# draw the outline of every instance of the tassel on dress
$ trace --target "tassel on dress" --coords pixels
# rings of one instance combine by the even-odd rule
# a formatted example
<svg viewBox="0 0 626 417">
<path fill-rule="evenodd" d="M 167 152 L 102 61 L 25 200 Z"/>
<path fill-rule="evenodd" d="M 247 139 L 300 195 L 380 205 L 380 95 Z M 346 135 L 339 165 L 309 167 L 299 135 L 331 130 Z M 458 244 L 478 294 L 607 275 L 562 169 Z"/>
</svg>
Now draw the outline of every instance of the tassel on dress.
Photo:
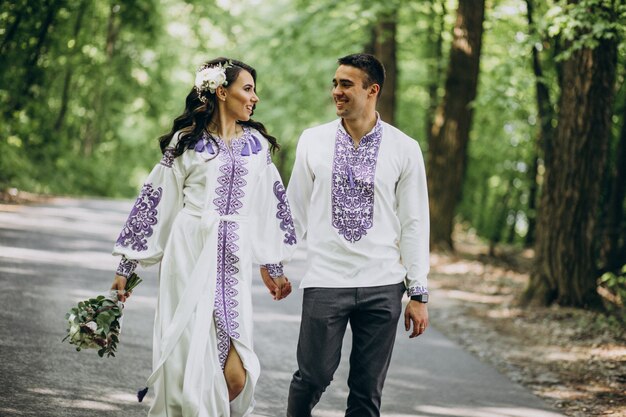
<svg viewBox="0 0 626 417">
<path fill-rule="evenodd" d="M 137 392 L 138 403 L 139 402 L 141 403 L 148 392 L 148 387 L 145 387 Z"/>
</svg>

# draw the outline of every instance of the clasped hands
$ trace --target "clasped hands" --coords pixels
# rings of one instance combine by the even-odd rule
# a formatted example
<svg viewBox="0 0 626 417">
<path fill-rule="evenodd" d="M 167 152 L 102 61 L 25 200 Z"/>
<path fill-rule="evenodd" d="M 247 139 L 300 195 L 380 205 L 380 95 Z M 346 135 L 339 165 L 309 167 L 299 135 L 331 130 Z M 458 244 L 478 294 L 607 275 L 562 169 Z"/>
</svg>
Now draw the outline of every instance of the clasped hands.
<svg viewBox="0 0 626 417">
<path fill-rule="evenodd" d="M 266 268 L 260 266 L 260 272 L 263 282 L 269 291 L 272 296 L 274 300 L 280 300 L 286 297 L 291 293 L 292 289 L 291 284 L 287 278 L 287 277 L 283 275 L 277 278 L 272 278 Z"/>
</svg>

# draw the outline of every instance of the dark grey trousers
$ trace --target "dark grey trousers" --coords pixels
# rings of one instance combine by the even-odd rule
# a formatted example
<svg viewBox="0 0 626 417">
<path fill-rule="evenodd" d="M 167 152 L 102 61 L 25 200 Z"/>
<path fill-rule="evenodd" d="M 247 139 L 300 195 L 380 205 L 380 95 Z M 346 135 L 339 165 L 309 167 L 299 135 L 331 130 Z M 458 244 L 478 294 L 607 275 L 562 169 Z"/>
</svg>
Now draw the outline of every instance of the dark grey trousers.
<svg viewBox="0 0 626 417">
<path fill-rule="evenodd" d="M 353 335 L 348 384 L 350 390 L 347 402 L 346 417 L 380 417 L 381 395 L 394 344 L 398 319 L 401 313 L 401 301 L 405 286 L 401 283 L 386 286 L 359 288 L 308 288 L 304 290 L 301 325 L 297 353 L 298 369 L 294 374 L 290 385 L 287 412 L 287 417 L 310 417 L 312 410 L 331 381 L 340 361 L 342 342 L 349 321 Z"/>
</svg>

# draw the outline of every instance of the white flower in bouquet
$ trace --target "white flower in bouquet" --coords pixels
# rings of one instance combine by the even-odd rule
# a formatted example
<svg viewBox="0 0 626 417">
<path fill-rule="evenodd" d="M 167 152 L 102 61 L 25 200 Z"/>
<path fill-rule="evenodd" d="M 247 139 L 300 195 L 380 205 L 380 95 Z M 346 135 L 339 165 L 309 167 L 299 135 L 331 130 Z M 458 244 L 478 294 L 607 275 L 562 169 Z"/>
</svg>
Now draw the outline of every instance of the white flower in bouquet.
<svg viewBox="0 0 626 417">
<path fill-rule="evenodd" d="M 63 340 L 68 340 L 70 344 L 75 345 L 77 351 L 84 349 L 98 349 L 99 356 L 115 356 L 120 335 L 123 304 L 117 300 L 117 291 L 112 291 L 108 298 L 102 295 L 80 302 L 65 315 L 68 322 L 67 334 Z M 125 290 L 130 293 L 142 280 L 134 273 L 128 278 Z"/>
</svg>

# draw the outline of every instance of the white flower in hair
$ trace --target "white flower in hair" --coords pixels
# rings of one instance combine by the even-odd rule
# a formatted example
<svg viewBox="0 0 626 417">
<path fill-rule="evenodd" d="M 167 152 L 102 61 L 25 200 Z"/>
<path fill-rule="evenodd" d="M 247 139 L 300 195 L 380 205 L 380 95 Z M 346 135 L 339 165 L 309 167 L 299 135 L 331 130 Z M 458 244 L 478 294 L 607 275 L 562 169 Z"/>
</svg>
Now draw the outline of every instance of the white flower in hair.
<svg viewBox="0 0 626 417">
<path fill-rule="evenodd" d="M 195 82 L 195 87 L 202 101 L 203 98 L 201 94 L 207 90 L 211 93 L 214 94 L 216 90 L 219 86 L 226 86 L 228 83 L 226 79 L 226 69 L 231 66 L 230 62 L 211 66 L 204 66 L 199 69 L 196 75 Z"/>
</svg>

